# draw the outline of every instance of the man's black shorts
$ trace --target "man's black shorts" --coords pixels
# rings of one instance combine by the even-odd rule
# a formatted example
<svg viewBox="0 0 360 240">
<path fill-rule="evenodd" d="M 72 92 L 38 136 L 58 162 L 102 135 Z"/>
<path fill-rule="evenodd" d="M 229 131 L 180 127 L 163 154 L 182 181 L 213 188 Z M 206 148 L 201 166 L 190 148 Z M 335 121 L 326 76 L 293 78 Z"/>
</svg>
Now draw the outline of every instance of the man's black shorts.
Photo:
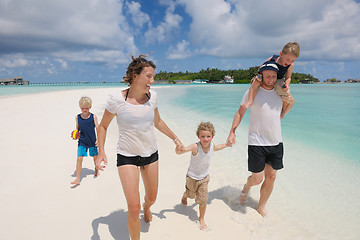
<svg viewBox="0 0 360 240">
<path fill-rule="evenodd" d="M 254 173 L 262 172 L 265 168 L 266 163 L 270 165 L 274 170 L 279 170 L 283 168 L 283 155 L 284 151 L 283 147 L 283 143 L 279 143 L 278 145 L 274 146 L 255 146 L 249 145 L 248 148 L 248 170 Z"/>
<path fill-rule="evenodd" d="M 126 156 L 119 154 L 117 154 L 117 167 L 124 165 L 135 165 L 139 167 L 143 167 L 144 166 L 152 163 L 157 161 L 159 157 L 158 155 L 158 151 L 157 151 L 148 157 L 134 156 Z"/>
</svg>

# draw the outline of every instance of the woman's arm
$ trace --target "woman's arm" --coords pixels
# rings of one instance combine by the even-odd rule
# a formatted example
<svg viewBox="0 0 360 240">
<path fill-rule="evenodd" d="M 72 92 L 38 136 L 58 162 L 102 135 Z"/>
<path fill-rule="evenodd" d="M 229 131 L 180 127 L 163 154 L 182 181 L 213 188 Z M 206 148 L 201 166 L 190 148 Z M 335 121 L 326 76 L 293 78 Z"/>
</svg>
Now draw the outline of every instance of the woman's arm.
<svg viewBox="0 0 360 240">
<path fill-rule="evenodd" d="M 160 117 L 160 115 L 157 107 L 154 111 L 154 124 L 157 129 L 162 133 L 167 136 L 174 141 L 174 143 L 178 146 L 180 145 L 182 150 L 184 147 L 184 146 L 175 134 L 176 133 L 173 133 L 163 120 Z"/>
<path fill-rule="evenodd" d="M 107 165 L 107 160 L 104 148 L 106 137 L 107 130 L 109 125 L 113 118 L 114 118 L 115 114 L 110 113 L 106 108 L 99 126 L 97 130 L 98 142 L 99 154 L 95 162 L 96 162 L 96 168 L 99 170 L 103 171 L 105 167 L 106 166 L 101 166 L 101 162 L 104 162 L 105 165 Z"/>
</svg>

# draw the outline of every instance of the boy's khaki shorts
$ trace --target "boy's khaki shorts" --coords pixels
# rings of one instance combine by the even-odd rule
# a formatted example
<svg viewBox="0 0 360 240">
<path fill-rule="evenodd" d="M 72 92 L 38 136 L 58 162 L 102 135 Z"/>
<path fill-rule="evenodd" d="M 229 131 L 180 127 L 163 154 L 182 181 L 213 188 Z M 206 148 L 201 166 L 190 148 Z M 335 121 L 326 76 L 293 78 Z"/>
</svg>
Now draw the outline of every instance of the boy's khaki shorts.
<svg viewBox="0 0 360 240">
<path fill-rule="evenodd" d="M 289 92 L 284 91 L 282 87 L 285 84 L 284 79 L 277 79 L 277 81 L 275 85 L 274 86 L 274 87 L 276 91 L 277 95 L 282 96 L 289 96 Z"/>
<path fill-rule="evenodd" d="M 209 175 L 204 178 L 205 179 L 199 180 L 195 180 L 188 176 L 186 176 L 186 182 L 185 189 L 186 187 L 185 196 L 192 199 L 196 198 L 195 199 L 195 202 L 199 204 L 201 206 L 206 206 L 208 198 L 208 184 L 210 180 L 210 176 Z"/>
</svg>

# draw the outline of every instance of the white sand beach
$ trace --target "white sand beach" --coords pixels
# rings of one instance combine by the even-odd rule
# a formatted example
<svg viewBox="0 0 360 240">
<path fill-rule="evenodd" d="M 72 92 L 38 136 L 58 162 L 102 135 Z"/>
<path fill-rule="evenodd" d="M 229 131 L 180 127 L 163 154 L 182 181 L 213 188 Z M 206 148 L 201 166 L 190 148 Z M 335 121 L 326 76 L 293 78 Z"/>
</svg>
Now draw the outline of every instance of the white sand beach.
<svg viewBox="0 0 360 240">
<path fill-rule="evenodd" d="M 70 139 L 70 133 L 75 127 L 75 117 L 80 111 L 77 100 L 85 94 L 93 99 L 93 111 L 101 121 L 107 95 L 115 89 L 103 88 L 41 93 L 35 94 L 0 98 L 0 136 L 2 174 L 0 176 L 0 239 L 129 239 L 126 222 L 127 216 L 127 207 L 117 172 L 115 157 L 116 153 L 117 129 L 115 120 L 111 123 L 107 139 L 106 146 L 109 163 L 105 171 L 98 178 L 93 178 L 94 166 L 92 158 L 84 158 L 81 185 L 73 188 L 70 183 L 74 178 L 75 172 L 77 142 Z M 157 131 L 157 135 L 160 157 L 160 178 L 158 198 L 152 209 L 153 221 L 148 225 L 142 220 L 141 239 L 222 239 L 254 239 L 254 230 L 247 220 L 260 225 L 264 219 L 250 206 L 237 210 L 231 202 L 237 200 L 224 198 L 223 191 L 232 191 L 228 187 L 209 184 L 210 199 L 206 214 L 206 222 L 209 227 L 208 231 L 200 231 L 197 221 L 198 207 L 193 200 L 189 200 L 187 208 L 179 203 L 184 189 L 184 181 L 189 159 L 188 155 L 175 155 L 173 142 Z M 141 197 L 145 194 L 140 183 Z M 240 218 L 246 215 L 246 221 Z"/>
</svg>

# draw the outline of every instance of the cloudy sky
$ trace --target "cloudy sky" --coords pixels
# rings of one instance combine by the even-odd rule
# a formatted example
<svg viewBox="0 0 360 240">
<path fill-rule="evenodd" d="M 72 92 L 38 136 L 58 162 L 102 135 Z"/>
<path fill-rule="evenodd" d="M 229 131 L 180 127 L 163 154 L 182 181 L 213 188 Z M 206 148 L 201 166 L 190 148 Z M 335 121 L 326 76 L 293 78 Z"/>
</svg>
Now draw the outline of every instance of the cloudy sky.
<svg viewBox="0 0 360 240">
<path fill-rule="evenodd" d="M 137 0 L 133 1 L 121 0 L 0 0 L 0 78 L 20 76 L 32 82 L 119 81 L 123 77 L 131 55 L 151 53 L 150 57 L 157 65 L 156 71 L 199 71 L 206 68 L 231 69 L 244 69 L 259 65 L 269 56 L 279 53 L 285 43 L 298 40 L 301 46 L 300 58 L 295 62 L 294 72 L 308 73 L 322 80 L 329 78 L 337 78 L 343 80 L 350 78 L 360 78 L 360 0 L 303 0 L 299 1 L 279 0 L 153 0 Z"/>
</svg>

